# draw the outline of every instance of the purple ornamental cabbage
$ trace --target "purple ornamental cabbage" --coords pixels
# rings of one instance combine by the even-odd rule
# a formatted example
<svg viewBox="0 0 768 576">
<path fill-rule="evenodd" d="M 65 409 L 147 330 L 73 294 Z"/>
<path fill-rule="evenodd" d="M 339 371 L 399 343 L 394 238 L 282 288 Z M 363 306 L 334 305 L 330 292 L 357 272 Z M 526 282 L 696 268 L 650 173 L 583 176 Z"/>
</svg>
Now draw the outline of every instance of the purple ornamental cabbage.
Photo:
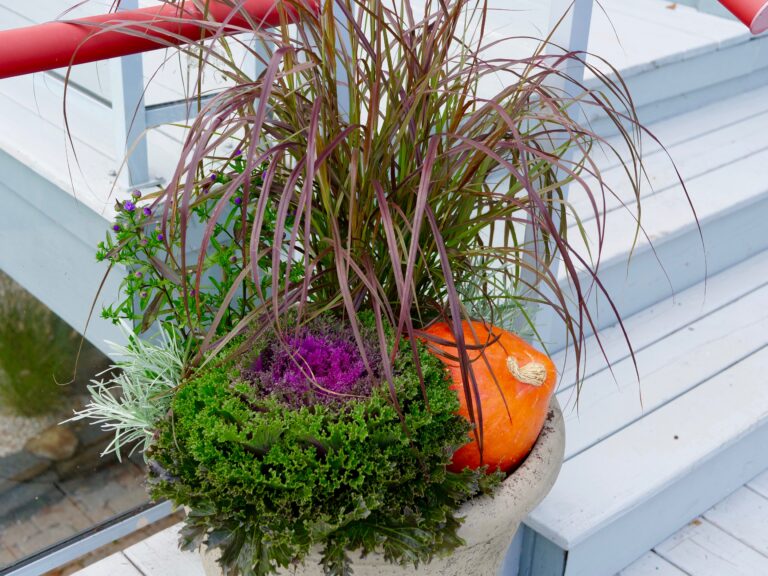
<svg viewBox="0 0 768 576">
<path fill-rule="evenodd" d="M 316 402 L 329 403 L 369 396 L 373 387 L 379 380 L 380 356 L 371 345 L 366 345 L 366 355 L 374 375 L 368 372 L 351 330 L 334 328 L 324 324 L 319 326 L 300 328 L 297 333 L 288 336 L 283 343 L 276 341 L 269 344 L 253 363 L 248 371 L 249 377 L 262 395 L 277 395 L 293 405 L 304 405 Z"/>
</svg>

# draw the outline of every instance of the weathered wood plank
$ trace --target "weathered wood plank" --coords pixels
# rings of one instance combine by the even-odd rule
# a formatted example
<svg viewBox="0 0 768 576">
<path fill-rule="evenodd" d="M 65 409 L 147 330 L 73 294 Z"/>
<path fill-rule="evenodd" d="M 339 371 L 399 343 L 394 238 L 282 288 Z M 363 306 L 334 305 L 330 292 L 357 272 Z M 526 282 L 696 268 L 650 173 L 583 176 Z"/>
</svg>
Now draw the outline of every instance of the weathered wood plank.
<svg viewBox="0 0 768 576">
<path fill-rule="evenodd" d="M 614 573 L 674 531 L 690 512 L 700 506 L 710 507 L 768 465 L 768 457 L 763 444 L 768 438 L 768 388 L 759 376 L 768 364 L 768 349 L 763 349 L 565 463 L 554 489 L 528 519 L 527 525 L 568 552 L 567 576 Z"/>
<path fill-rule="evenodd" d="M 705 513 L 704 518 L 733 537 L 764 555 L 768 557 L 768 499 L 749 488 L 745 487 L 740 489 Z"/>
<path fill-rule="evenodd" d="M 124 550 L 125 556 L 147 576 L 165 576 L 173 574 L 188 576 L 205 576 L 199 554 L 188 552 L 182 552 L 178 550 L 178 532 L 181 525 L 177 525 L 158 533 L 147 539 Z"/>
<path fill-rule="evenodd" d="M 638 382 L 634 362 L 630 358 L 614 364 L 611 371 L 605 371 L 585 381 L 578 397 L 578 407 L 574 388 L 557 394 L 566 418 L 567 437 L 566 458 L 570 458 L 583 451 L 663 405 L 768 345 L 768 285 L 679 330 L 637 353 L 636 360 L 640 378 Z"/>
<path fill-rule="evenodd" d="M 749 482 L 748 486 L 755 491 L 768 499 L 768 470 Z"/>
<path fill-rule="evenodd" d="M 768 87 L 761 85 L 752 90 L 747 90 L 728 98 L 719 99 L 711 103 L 691 109 L 686 113 L 663 119 L 647 124 L 648 132 L 641 135 L 641 149 L 645 159 L 663 152 L 664 146 L 668 149 L 698 138 L 706 134 L 716 132 L 733 123 L 738 123 L 760 114 L 768 110 Z M 607 148 L 602 154 L 600 150 L 595 151 L 594 159 L 604 172 L 613 170 L 620 164 L 615 154 L 608 154 Z M 626 149 L 623 140 L 620 136 L 612 136 L 607 139 L 607 144 L 621 150 Z"/>
<path fill-rule="evenodd" d="M 764 252 L 711 277 L 705 283 L 698 284 L 639 313 L 624 319 L 624 326 L 630 336 L 633 349 L 636 354 L 697 320 L 715 312 L 762 286 L 768 285 L 768 252 Z M 620 326 L 616 325 L 600 331 L 600 342 L 593 334 L 585 342 L 586 364 L 580 368 L 584 379 L 608 369 L 603 351 L 612 365 L 630 357 L 630 351 Z M 559 393 L 575 385 L 575 363 L 570 349 L 554 355 L 553 360 L 561 373 Z"/>
<path fill-rule="evenodd" d="M 636 561 L 631 565 L 617 574 L 617 576 L 689 576 L 691 575 L 681 570 L 653 552 L 649 552 Z"/>
<path fill-rule="evenodd" d="M 717 527 L 706 520 L 696 520 L 654 549 L 657 554 L 678 566 L 693 576 L 760 576 L 768 573 L 768 558 Z"/>
<path fill-rule="evenodd" d="M 647 177 L 642 179 L 641 186 L 641 196 L 645 199 L 675 187 L 681 194 L 680 177 L 687 183 L 717 170 L 727 169 L 733 162 L 766 149 L 768 145 L 763 137 L 768 127 L 768 111 L 764 110 L 759 113 L 732 122 L 715 131 L 708 132 L 679 144 L 670 145 L 667 151 L 658 151 L 642 158 Z M 604 206 L 600 205 L 601 212 L 610 213 L 636 204 L 636 190 L 632 188 L 623 167 L 602 171 L 601 176 L 611 187 L 610 192 L 606 193 Z M 587 196 L 579 186 L 572 186 L 569 200 L 575 213 L 586 221 L 594 219 L 595 215 Z M 597 190 L 597 181 L 589 176 L 584 181 Z"/>
<path fill-rule="evenodd" d="M 154 576 L 152 575 L 146 575 L 135 567 L 125 555 L 118 553 L 97 562 L 77 572 L 74 576 Z M 167 574 L 172 574 L 172 571 Z"/>
</svg>

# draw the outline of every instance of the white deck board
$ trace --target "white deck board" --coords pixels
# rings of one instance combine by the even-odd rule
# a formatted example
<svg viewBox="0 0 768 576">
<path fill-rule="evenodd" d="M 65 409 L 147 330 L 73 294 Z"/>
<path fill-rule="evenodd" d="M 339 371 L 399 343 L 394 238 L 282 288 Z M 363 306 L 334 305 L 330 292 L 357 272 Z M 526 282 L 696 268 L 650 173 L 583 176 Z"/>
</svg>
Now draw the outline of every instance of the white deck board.
<svg viewBox="0 0 768 576">
<path fill-rule="evenodd" d="M 649 552 L 635 562 L 630 566 L 620 572 L 617 576 L 690 576 L 685 572 L 676 567 L 654 552 Z"/>
<path fill-rule="evenodd" d="M 760 423 L 768 422 L 768 388 L 760 377 L 768 364 L 768 349 L 763 349 L 678 398 L 565 463 L 553 491 L 531 515 L 529 526 L 565 549 L 570 549 L 632 507 L 641 505 L 645 498 L 686 475 L 694 464 L 704 462 L 753 429 Z"/>
<path fill-rule="evenodd" d="M 77 576 L 146 576 L 142 572 L 138 570 L 124 554 L 118 553 L 97 562 L 77 572 Z M 172 572 L 167 575 L 171 576 Z"/>
<path fill-rule="evenodd" d="M 636 354 L 655 343 L 686 327 L 695 321 L 717 311 L 760 287 L 768 285 L 768 252 L 764 252 L 733 267 L 709 278 L 706 284 L 698 284 L 639 313 L 624 319 L 624 327 L 630 335 L 632 347 Z M 613 365 L 630 357 L 630 352 L 624 334 L 618 325 L 601 330 L 599 341 L 593 334 L 586 340 L 585 346 L 587 361 L 580 369 L 584 378 L 593 376 L 608 369 L 605 356 Z M 575 362 L 568 356 L 569 352 L 563 351 L 552 357 L 561 372 L 559 390 L 561 392 L 575 385 Z"/>
<path fill-rule="evenodd" d="M 640 377 L 638 382 L 633 361 L 629 358 L 617 363 L 612 368 L 586 380 L 578 397 L 578 410 L 573 389 L 558 394 L 561 405 L 565 407 L 567 436 L 566 445 L 566 458 L 572 457 L 676 398 L 768 345 L 768 287 L 764 287 L 695 322 L 637 353 L 635 358 Z"/>
<path fill-rule="evenodd" d="M 693 576 L 763 576 L 768 573 L 768 558 L 742 542 L 705 520 L 696 520 L 665 542 L 655 548 L 656 553 Z"/>
<path fill-rule="evenodd" d="M 710 522 L 733 537 L 765 556 L 768 557 L 768 499 L 745 486 L 706 512 L 703 517 Z"/>
<path fill-rule="evenodd" d="M 649 249 L 651 243 L 664 237 L 668 238 L 686 229 L 696 229 L 696 222 L 690 203 L 694 204 L 700 223 L 762 196 L 768 189 L 768 150 L 763 149 L 753 154 L 740 158 L 726 166 L 691 179 L 685 183 L 691 200 L 686 196 L 682 187 L 667 188 L 664 192 L 647 197 L 642 203 L 642 233 L 636 237 L 637 222 L 635 210 L 617 210 L 611 213 L 605 224 L 604 231 L 605 237 L 611 240 L 603 245 L 601 257 L 602 264 L 606 266 L 613 261 L 625 262 L 634 245 L 634 253 Z M 584 241 L 578 228 L 574 227 L 569 230 L 569 239 L 574 249 L 584 255 L 597 254 L 597 238 L 594 226 L 587 225 L 588 242 Z M 702 252 L 699 257 L 703 265 L 704 260 Z"/>
<path fill-rule="evenodd" d="M 733 163 L 766 150 L 768 146 L 764 136 L 768 129 L 768 99 L 753 109 L 755 113 L 740 119 L 732 119 L 725 115 L 719 116 L 724 123 L 719 129 L 705 132 L 701 135 L 677 144 L 669 144 L 666 151 L 660 150 L 646 155 L 643 159 L 646 176 L 642 180 L 640 193 L 645 202 L 650 197 L 672 189 L 675 194 L 683 194 L 680 178 L 695 192 L 699 189 L 696 179 L 707 177 L 712 172 L 730 168 Z M 629 182 L 624 167 L 616 167 L 600 174 L 601 178 L 612 188 L 605 196 L 605 204 L 599 201 L 600 211 L 608 213 L 636 205 L 636 191 Z M 586 222 L 596 217 L 586 194 L 578 187 L 574 185 L 569 201 L 574 211 Z M 596 190 L 598 182 L 593 178 L 585 179 Z"/>
<path fill-rule="evenodd" d="M 731 124 L 744 121 L 768 110 L 768 87 L 764 86 L 735 95 L 729 98 L 717 101 L 690 111 L 685 114 L 663 119 L 646 125 L 648 132 L 643 132 L 641 149 L 645 158 L 659 153 L 665 147 L 670 148 L 719 130 Z M 620 164 L 615 154 L 608 154 L 606 149 L 606 154 L 597 154 L 593 157 L 604 172 L 614 169 Z M 623 151 L 624 145 L 621 137 L 616 135 L 607 138 L 606 143 Z"/>
<path fill-rule="evenodd" d="M 178 532 L 181 525 L 176 525 L 160 532 L 143 541 L 136 544 L 124 550 L 123 554 L 146 576 L 205 576 L 200 557 L 197 553 L 178 551 Z"/>
<path fill-rule="evenodd" d="M 760 475 L 751 481 L 748 485 L 751 489 L 760 494 L 766 498 L 768 498 L 768 470 L 766 472 Z"/>
</svg>

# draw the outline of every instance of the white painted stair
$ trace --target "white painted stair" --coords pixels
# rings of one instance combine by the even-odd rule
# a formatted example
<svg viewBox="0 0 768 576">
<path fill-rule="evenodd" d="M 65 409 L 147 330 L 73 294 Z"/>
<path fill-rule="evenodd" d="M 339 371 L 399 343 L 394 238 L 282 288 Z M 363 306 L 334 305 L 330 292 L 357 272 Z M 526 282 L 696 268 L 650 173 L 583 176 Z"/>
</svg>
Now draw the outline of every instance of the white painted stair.
<svg viewBox="0 0 768 576">
<path fill-rule="evenodd" d="M 613 366 L 612 371 L 599 363 L 589 364 L 577 410 L 571 370 L 566 369 L 558 398 L 565 407 L 567 432 L 566 461 L 555 488 L 528 521 L 521 574 L 536 576 L 611 576 L 768 466 L 768 380 L 768 252 L 764 252 L 699 284 L 626 320 L 625 327 L 632 336 L 640 385 L 619 329 L 605 330 L 602 341 Z M 589 342 L 593 359 L 599 355 L 594 338 Z"/>
<path fill-rule="evenodd" d="M 530 517 L 522 538 L 520 576 L 613 576 L 640 558 L 626 575 L 687 574 L 662 554 L 664 541 L 768 467 L 768 270 L 768 58 L 766 37 L 751 38 L 730 28 L 735 23 L 666 2 L 609 2 L 604 4 L 627 51 L 623 73 L 644 122 L 666 149 L 650 136 L 642 138 L 647 180 L 641 189 L 642 231 L 636 236 L 635 197 L 615 159 L 599 159 L 601 174 L 614 188 L 606 199 L 607 219 L 599 276 L 622 316 L 635 350 L 632 358 L 605 298 L 590 300 L 610 369 L 594 336 L 587 343 L 589 358 L 577 406 L 573 361 L 562 350 L 556 357 L 563 368 L 558 397 L 565 408 L 567 432 L 566 462 L 554 490 Z M 574 226 L 570 240 L 583 254 L 597 251 L 595 219 L 585 218 L 586 240 Z M 655 43 L 668 45 L 680 39 L 679 53 L 644 62 L 643 56 L 658 50 Z M 589 200 L 574 187 L 569 198 L 576 212 L 589 214 Z M 566 345 L 556 327 L 549 342 L 551 351 Z M 691 36 L 712 35 L 709 43 Z M 725 576 L 742 572 L 701 572 Z M 633 21 L 623 16 L 642 11 Z M 596 129 L 606 128 L 597 118 Z"/>
</svg>

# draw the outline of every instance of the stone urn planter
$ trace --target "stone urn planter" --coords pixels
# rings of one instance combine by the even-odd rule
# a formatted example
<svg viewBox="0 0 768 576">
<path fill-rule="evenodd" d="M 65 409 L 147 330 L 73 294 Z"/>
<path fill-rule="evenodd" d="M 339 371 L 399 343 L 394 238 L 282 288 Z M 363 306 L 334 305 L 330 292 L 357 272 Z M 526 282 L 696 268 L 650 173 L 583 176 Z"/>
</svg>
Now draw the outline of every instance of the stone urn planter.
<svg viewBox="0 0 768 576">
<path fill-rule="evenodd" d="M 417 569 L 392 565 L 376 554 L 364 558 L 356 558 L 353 565 L 355 576 L 401 576 L 411 574 L 442 576 L 497 576 L 513 538 L 521 522 L 543 499 L 553 486 L 563 461 L 565 442 L 564 424 L 561 409 L 553 397 L 543 429 L 533 449 L 522 465 L 505 480 L 492 497 L 487 496 L 474 499 L 464 504 L 458 515 L 465 518 L 459 533 L 466 543 L 449 557 L 436 559 L 427 565 L 422 565 Z M 320 553 L 310 553 L 303 565 L 278 572 L 282 576 L 323 576 L 322 568 L 318 565 Z M 206 576 L 223 576 L 223 572 L 217 561 L 218 551 L 210 552 L 202 550 L 202 558 Z"/>
</svg>

